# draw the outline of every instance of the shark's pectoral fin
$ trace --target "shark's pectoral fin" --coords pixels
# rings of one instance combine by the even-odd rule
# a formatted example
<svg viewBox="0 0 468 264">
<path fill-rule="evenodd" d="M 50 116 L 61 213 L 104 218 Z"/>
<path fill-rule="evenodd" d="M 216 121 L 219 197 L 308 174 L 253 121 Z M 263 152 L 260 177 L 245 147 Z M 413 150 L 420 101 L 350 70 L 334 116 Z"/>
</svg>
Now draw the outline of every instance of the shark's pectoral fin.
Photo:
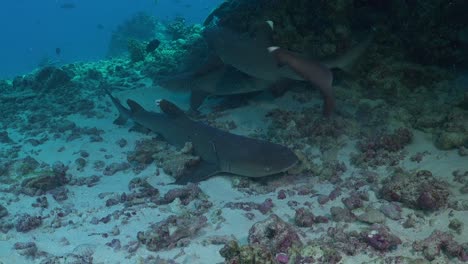
<svg viewBox="0 0 468 264">
<path fill-rule="evenodd" d="M 128 118 L 122 115 L 119 115 L 118 118 L 113 121 L 113 123 L 117 125 L 122 126 L 127 122 Z"/>
<path fill-rule="evenodd" d="M 190 106 L 192 110 L 197 110 L 202 104 L 207 97 L 210 94 L 204 91 L 197 90 L 193 90 L 191 94 L 190 101 Z"/>
<path fill-rule="evenodd" d="M 184 185 L 190 182 L 195 183 L 205 180 L 219 173 L 219 168 L 217 164 L 216 164 L 203 161 L 201 163 L 196 166 L 192 169 L 177 178 L 174 184 Z"/>
</svg>

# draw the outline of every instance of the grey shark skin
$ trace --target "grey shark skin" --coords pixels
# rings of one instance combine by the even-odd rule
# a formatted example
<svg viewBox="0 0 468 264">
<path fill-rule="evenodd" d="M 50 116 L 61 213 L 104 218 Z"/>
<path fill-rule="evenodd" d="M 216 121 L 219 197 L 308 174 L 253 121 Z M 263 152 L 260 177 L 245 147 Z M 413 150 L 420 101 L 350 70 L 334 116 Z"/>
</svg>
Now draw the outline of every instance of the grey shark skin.
<svg viewBox="0 0 468 264">
<path fill-rule="evenodd" d="M 159 105 L 163 113 L 150 112 L 145 110 L 137 103 L 131 100 L 127 100 L 130 109 L 122 106 L 118 99 L 114 98 L 111 94 L 107 92 L 121 114 L 117 120 L 121 124 L 129 118 L 160 135 L 171 144 L 179 148 L 183 147 L 186 142 L 191 142 L 194 149 L 194 154 L 201 158 L 201 162 L 190 172 L 176 179 L 176 184 L 185 184 L 189 182 L 198 182 L 220 173 L 226 173 L 257 178 L 282 173 L 293 167 L 299 162 L 297 156 L 289 149 L 278 144 L 229 133 L 191 119 L 180 109 L 169 101 L 164 100 L 160 101 Z"/>
<path fill-rule="evenodd" d="M 187 72 L 165 78 L 159 80 L 158 84 L 173 91 L 191 91 L 191 102 L 190 106 L 192 110 L 197 110 L 206 98 L 213 95 L 220 96 L 240 94 L 266 90 L 273 86 L 275 82 L 252 77 L 228 65 L 222 65 L 203 73 Z"/>
<path fill-rule="evenodd" d="M 261 79 L 273 82 L 288 79 L 308 81 L 319 88 L 324 98 L 325 103 L 324 112 L 326 116 L 330 115 L 335 105 L 332 87 L 333 76 L 329 68 L 317 61 L 306 60 L 295 54 L 279 49 L 269 50 L 270 47 L 274 46 L 266 35 L 261 33 L 256 37 L 252 37 L 245 34 L 238 34 L 226 28 L 218 26 L 210 26 L 204 30 L 204 36 L 210 46 L 214 48 L 217 54 L 223 62 L 251 76 Z"/>
<path fill-rule="evenodd" d="M 370 38 L 350 50 L 343 56 L 337 59 L 323 63 L 318 61 L 307 59 L 298 54 L 293 53 L 275 46 L 271 40 L 271 36 L 272 28 L 265 25 L 272 25 L 268 21 L 254 38 L 246 34 L 240 34 L 226 28 L 216 25 L 212 25 L 206 28 L 204 32 L 204 36 L 210 47 L 214 49 L 217 56 L 221 59 L 223 63 L 231 66 L 251 76 L 264 80 L 275 82 L 285 78 L 289 79 L 307 81 L 319 88 L 324 98 L 324 115 L 328 116 L 332 113 L 335 103 L 332 86 L 333 76 L 330 68 L 339 68 L 344 69 L 363 53 L 370 42 Z"/>
</svg>

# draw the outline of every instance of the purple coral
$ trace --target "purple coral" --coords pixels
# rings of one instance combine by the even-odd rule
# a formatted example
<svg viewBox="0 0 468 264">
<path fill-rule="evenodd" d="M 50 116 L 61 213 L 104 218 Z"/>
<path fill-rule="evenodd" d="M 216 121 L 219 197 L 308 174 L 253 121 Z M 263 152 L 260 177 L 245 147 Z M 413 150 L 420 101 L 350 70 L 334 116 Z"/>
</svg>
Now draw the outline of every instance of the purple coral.
<svg viewBox="0 0 468 264">
<path fill-rule="evenodd" d="M 20 216 L 17 221 L 15 225 L 16 230 L 19 232 L 27 232 L 34 229 L 38 228 L 42 223 L 42 218 L 38 216 L 34 217 L 28 214 L 23 214 L 25 215 Z"/>
<path fill-rule="evenodd" d="M 364 203 L 357 194 L 352 194 L 351 196 L 342 199 L 343 204 L 350 210 L 351 210 L 363 207 Z"/>
<path fill-rule="evenodd" d="M 408 207 L 413 208 L 431 211 L 441 208 L 447 205 L 450 192 L 445 182 L 437 180 L 432 174 L 431 172 L 422 170 L 412 174 L 403 172 L 396 173 L 389 178 L 383 181 L 383 185 L 379 192 L 379 195 L 386 200 L 400 202 Z"/>
<path fill-rule="evenodd" d="M 436 230 L 430 236 L 425 239 L 421 241 L 417 241 L 413 243 L 413 249 L 416 251 L 422 251 L 425 258 L 430 261 L 434 260 L 438 255 L 439 257 L 441 250 L 450 257 L 457 258 L 462 261 L 468 261 L 468 244 L 461 245 L 453 239 L 453 235 L 442 231 Z"/>
<path fill-rule="evenodd" d="M 179 188 L 173 189 L 167 192 L 164 196 L 158 203 L 161 204 L 167 204 L 172 202 L 176 199 L 179 198 L 181 202 L 181 204 L 186 205 L 187 205 L 192 201 L 198 198 L 199 196 L 202 192 L 198 185 L 191 183 L 181 188 Z"/>
<path fill-rule="evenodd" d="M 292 226 L 284 221 L 274 213 L 270 217 L 262 221 L 256 223 L 250 228 L 248 238 L 249 244 L 259 244 L 265 246 L 274 254 L 279 253 L 283 253 L 288 252 L 289 249 L 294 246 L 302 246 L 299 236 Z"/>
<path fill-rule="evenodd" d="M 143 232 L 138 232 L 137 238 L 142 244 L 146 245 L 147 249 L 151 251 L 158 251 L 164 249 L 169 249 L 182 244 L 188 244 L 189 242 L 188 238 L 192 237 L 197 234 L 200 229 L 206 225 L 207 219 L 205 216 L 197 216 L 179 217 L 172 215 L 165 220 L 151 226 L 150 230 Z"/>
<path fill-rule="evenodd" d="M 310 227 L 315 223 L 314 218 L 315 220 L 315 217 L 312 212 L 311 212 L 305 208 L 300 208 L 296 210 L 294 219 L 297 226 L 302 227 Z"/>
<path fill-rule="evenodd" d="M 357 146 L 360 152 L 361 153 L 352 156 L 353 163 L 361 166 L 366 165 L 371 166 L 394 165 L 398 164 L 400 160 L 404 158 L 403 154 L 399 152 L 407 145 L 411 143 L 413 136 L 411 131 L 406 128 L 400 128 L 390 134 L 382 132 L 376 135 L 367 138 L 358 142 Z"/>
<path fill-rule="evenodd" d="M 268 198 L 262 203 L 258 205 L 257 209 L 263 214 L 265 214 L 271 211 L 271 210 L 274 205 L 272 201 L 272 199 Z"/>
<path fill-rule="evenodd" d="M 403 242 L 398 237 L 390 233 L 390 231 L 386 226 L 376 224 L 372 226 L 370 230 L 362 232 L 361 235 L 367 244 L 380 251 L 384 251 L 394 249 Z"/>
</svg>

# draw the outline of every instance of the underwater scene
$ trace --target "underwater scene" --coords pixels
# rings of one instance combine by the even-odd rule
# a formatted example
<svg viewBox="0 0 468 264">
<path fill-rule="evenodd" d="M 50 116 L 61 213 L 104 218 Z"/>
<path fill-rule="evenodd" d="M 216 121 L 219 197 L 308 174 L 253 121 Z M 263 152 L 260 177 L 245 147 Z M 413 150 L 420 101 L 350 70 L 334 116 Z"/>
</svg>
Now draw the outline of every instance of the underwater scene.
<svg viewBox="0 0 468 264">
<path fill-rule="evenodd" d="M 20 263 L 61 264 L 127 264 L 264 264 L 365 263 L 389 264 L 468 263 L 468 0 L 225 0 L 106 0 L 4 1 L 0 14 L 2 37 L 0 59 L 0 264 Z"/>
</svg>

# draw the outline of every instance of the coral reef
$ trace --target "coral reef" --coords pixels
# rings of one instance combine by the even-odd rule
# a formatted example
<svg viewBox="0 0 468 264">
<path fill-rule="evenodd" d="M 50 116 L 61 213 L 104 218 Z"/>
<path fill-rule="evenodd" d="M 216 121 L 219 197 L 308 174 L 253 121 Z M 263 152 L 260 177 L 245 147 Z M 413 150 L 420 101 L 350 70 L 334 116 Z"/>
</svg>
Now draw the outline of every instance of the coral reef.
<svg viewBox="0 0 468 264">
<path fill-rule="evenodd" d="M 36 244 L 33 242 L 18 242 L 14 244 L 14 248 L 18 253 L 19 254 L 25 256 L 25 257 L 34 259 L 38 253 L 38 249 Z"/>
<path fill-rule="evenodd" d="M 465 30 L 468 24 L 465 19 L 462 11 L 468 8 L 464 1 L 456 1 L 451 5 L 444 5 L 442 0 L 425 1 L 421 0 L 411 1 L 337 1 L 313 2 L 305 0 L 295 1 L 264 1 L 230 0 L 225 2 L 212 12 L 205 21 L 205 25 L 215 22 L 241 32 L 253 32 L 259 24 L 269 19 L 275 22 L 275 40 L 277 45 L 301 52 L 308 51 L 316 58 L 321 58 L 341 52 L 350 46 L 356 39 L 356 33 L 374 27 L 382 30 L 386 34 L 377 34 L 376 41 L 383 44 L 379 51 L 384 56 L 396 57 L 402 54 L 409 56 L 412 60 L 424 64 L 451 65 L 451 63 L 466 64 L 467 43 Z"/>
<path fill-rule="evenodd" d="M 468 147 L 468 115 L 466 110 L 460 110 L 455 108 L 445 118 L 440 125 L 440 130 L 436 135 L 435 144 L 439 149 L 446 150 L 464 147 Z"/>
<path fill-rule="evenodd" d="M 398 172 L 383 181 L 379 194 L 382 198 L 391 201 L 400 202 L 407 207 L 429 211 L 433 211 L 447 206 L 449 195 L 450 193 L 447 184 L 434 178 L 431 172 L 423 170 L 413 173 Z"/>
<path fill-rule="evenodd" d="M 268 218 L 263 221 L 257 222 L 250 228 L 248 237 L 248 241 L 250 245 L 261 245 L 265 247 L 273 254 L 282 253 L 286 253 L 294 247 L 300 247 L 302 244 L 298 234 L 292 226 L 282 220 L 281 218 L 274 214 L 271 214 Z"/>
<path fill-rule="evenodd" d="M 57 163 L 55 163 L 50 171 L 39 172 L 39 175 L 23 180 L 21 184 L 21 192 L 28 195 L 41 195 L 48 191 L 53 190 L 68 183 L 69 179 L 66 174 L 68 167 L 58 161 Z"/>
<path fill-rule="evenodd" d="M 19 217 L 18 218 L 15 225 L 16 231 L 25 233 L 37 228 L 42 224 L 42 218 L 39 216 L 32 216 L 28 214 L 24 214 Z"/>
<path fill-rule="evenodd" d="M 396 249 L 397 246 L 402 243 L 401 239 L 391 233 L 389 229 L 385 226 L 376 224 L 376 225 L 371 226 L 369 230 L 364 231 L 360 233 L 361 237 L 365 240 L 367 244 L 380 251 L 384 251 L 389 250 Z"/>
<path fill-rule="evenodd" d="M 31 88 L 34 90 L 38 90 L 42 91 L 46 90 L 51 91 L 55 90 L 59 88 L 63 88 L 69 84 L 71 80 L 71 78 L 68 73 L 61 69 L 53 67 L 46 67 L 37 72 L 35 77 L 34 84 L 37 84 Z"/>
<path fill-rule="evenodd" d="M 140 41 L 134 39 L 130 39 L 129 41 L 128 39 L 128 50 L 130 61 L 134 63 L 139 62 L 144 60 L 146 55 L 145 46 L 142 42 L 138 42 Z"/>
<path fill-rule="evenodd" d="M 274 205 L 271 199 L 266 199 L 263 203 L 247 202 L 229 202 L 225 204 L 226 209 L 227 208 L 236 209 L 240 209 L 246 211 L 248 211 L 257 210 L 263 214 L 265 214 L 269 213 Z"/>
<path fill-rule="evenodd" d="M 0 219 L 8 215 L 8 211 L 7 208 L 6 208 L 2 205 L 0 205 Z"/>
<path fill-rule="evenodd" d="M 381 224 L 385 222 L 385 216 L 383 213 L 376 209 L 371 207 L 369 207 L 365 209 L 364 213 L 361 214 L 357 216 L 357 219 L 362 222 L 370 224 L 377 224 L 375 223 Z"/>
<path fill-rule="evenodd" d="M 468 261 L 468 243 L 465 243 L 462 245 L 456 242 L 451 234 L 437 230 L 435 230 L 430 236 L 425 239 L 421 241 L 417 241 L 413 243 L 413 249 L 416 251 L 422 251 L 422 253 L 427 260 L 432 261 L 442 252 L 451 258 L 455 258 L 459 260 L 464 262 Z"/>
<path fill-rule="evenodd" d="M 404 155 L 402 151 L 406 145 L 410 144 L 413 136 L 411 131 L 405 128 L 399 128 L 390 134 L 382 132 L 373 135 L 365 138 L 357 143 L 357 149 L 360 151 L 351 155 L 352 163 L 360 167 L 374 167 L 386 165 L 387 166 L 394 166 L 398 164 L 401 159 L 403 159 Z"/>
<path fill-rule="evenodd" d="M 205 226 L 207 219 L 205 216 L 194 216 L 178 217 L 173 215 L 158 223 L 152 225 L 149 230 L 142 232 L 143 231 L 138 232 L 137 237 L 138 241 L 145 245 L 149 251 L 159 251 L 163 249 L 169 249 L 177 246 L 188 245 L 190 242 L 190 238 L 196 236 L 199 231 Z"/>
<path fill-rule="evenodd" d="M 136 14 L 126 21 L 117 27 L 117 28 L 112 34 L 111 40 L 109 44 L 108 52 L 108 56 L 112 57 L 120 55 L 126 51 L 128 40 L 133 39 L 139 41 L 146 41 L 151 39 L 155 36 L 157 23 L 153 17 L 145 13 L 141 12 Z"/>
<path fill-rule="evenodd" d="M 179 199 L 182 205 L 187 205 L 192 201 L 201 198 L 203 195 L 203 193 L 199 187 L 195 184 L 190 183 L 184 187 L 169 190 L 163 197 L 163 198 L 158 201 L 157 200 L 157 204 L 167 204 L 172 203 L 175 199 Z"/>
<path fill-rule="evenodd" d="M 244 263 L 271 264 L 275 263 L 274 259 L 275 259 L 271 252 L 268 249 L 261 245 L 246 245 L 240 246 L 237 241 L 232 240 L 227 243 L 220 251 L 220 255 L 225 258 L 225 264 L 231 264 Z M 282 261 L 278 263 L 283 263 Z"/>
<path fill-rule="evenodd" d="M 354 222 L 356 218 L 356 216 L 349 210 L 350 209 L 333 206 L 332 208 L 331 206 L 330 212 L 332 220 L 336 222 Z"/>
</svg>

